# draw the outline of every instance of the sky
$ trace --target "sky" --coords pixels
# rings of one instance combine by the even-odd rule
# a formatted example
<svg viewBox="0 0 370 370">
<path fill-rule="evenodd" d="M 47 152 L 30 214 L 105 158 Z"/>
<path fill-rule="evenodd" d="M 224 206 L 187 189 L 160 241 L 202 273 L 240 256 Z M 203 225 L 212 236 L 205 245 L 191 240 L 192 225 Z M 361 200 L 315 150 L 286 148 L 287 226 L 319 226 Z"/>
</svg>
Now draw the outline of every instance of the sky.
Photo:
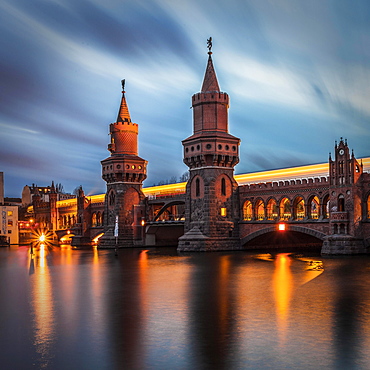
<svg viewBox="0 0 370 370">
<path fill-rule="evenodd" d="M 121 80 L 126 79 L 126 97 L 132 121 L 139 125 L 139 155 L 148 161 L 148 177 L 143 186 L 149 186 L 185 173 L 188 169 L 182 161 L 182 141 L 192 134 L 191 96 L 200 91 L 208 58 L 207 39 L 213 38 L 212 58 L 221 90 L 230 96 L 229 132 L 241 139 L 240 162 L 235 169 L 235 174 L 325 162 L 342 136 L 358 158 L 370 156 L 370 1 L 364 0 L 121 0 L 0 0 L 0 171 L 4 172 L 5 197 L 20 197 L 24 185 L 48 186 L 53 181 L 62 185 L 68 194 L 82 184 L 86 194 L 105 193 L 106 186 L 101 177 L 101 161 L 111 154 L 107 151 L 109 124 L 116 120 L 121 97 Z"/>
</svg>

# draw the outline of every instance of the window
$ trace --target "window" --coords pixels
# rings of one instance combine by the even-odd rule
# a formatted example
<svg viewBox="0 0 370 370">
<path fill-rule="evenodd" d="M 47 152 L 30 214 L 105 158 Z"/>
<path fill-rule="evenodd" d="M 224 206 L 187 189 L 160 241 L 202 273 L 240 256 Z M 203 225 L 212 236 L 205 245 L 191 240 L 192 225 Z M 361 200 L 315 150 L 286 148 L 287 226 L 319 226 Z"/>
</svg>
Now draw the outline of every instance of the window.
<svg viewBox="0 0 370 370">
<path fill-rule="evenodd" d="M 8 212 L 7 210 L 7 215 L 9 216 L 13 216 L 13 211 L 9 210 Z"/>
<path fill-rule="evenodd" d="M 12 220 L 8 220 L 8 226 L 13 226 L 13 221 Z"/>
<path fill-rule="evenodd" d="M 222 196 L 226 196 L 226 183 L 225 178 L 222 178 L 221 181 L 221 194 Z"/>
<path fill-rule="evenodd" d="M 200 195 L 200 182 L 199 178 L 196 178 L 195 184 L 196 190 L 196 197 L 199 197 Z"/>
</svg>

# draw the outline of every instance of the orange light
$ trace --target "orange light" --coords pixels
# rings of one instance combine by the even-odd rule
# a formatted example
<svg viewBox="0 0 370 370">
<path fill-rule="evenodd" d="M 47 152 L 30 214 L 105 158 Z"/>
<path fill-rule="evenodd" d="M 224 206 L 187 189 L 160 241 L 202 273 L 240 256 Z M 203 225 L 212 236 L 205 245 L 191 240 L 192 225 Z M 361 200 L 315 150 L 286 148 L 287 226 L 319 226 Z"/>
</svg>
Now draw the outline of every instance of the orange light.
<svg viewBox="0 0 370 370">
<path fill-rule="evenodd" d="M 223 207 L 222 207 L 220 211 L 221 216 L 225 217 L 227 214 L 227 209 Z"/>
<path fill-rule="evenodd" d="M 39 236 L 39 241 L 42 242 L 46 241 L 44 240 L 46 239 L 44 234 L 41 234 L 40 238 Z"/>
<path fill-rule="evenodd" d="M 141 226 L 144 226 L 145 225 L 145 221 L 143 218 L 141 221 Z"/>
<path fill-rule="evenodd" d="M 278 224 L 278 230 L 281 231 L 285 231 L 286 229 L 286 224 L 282 223 Z"/>
</svg>

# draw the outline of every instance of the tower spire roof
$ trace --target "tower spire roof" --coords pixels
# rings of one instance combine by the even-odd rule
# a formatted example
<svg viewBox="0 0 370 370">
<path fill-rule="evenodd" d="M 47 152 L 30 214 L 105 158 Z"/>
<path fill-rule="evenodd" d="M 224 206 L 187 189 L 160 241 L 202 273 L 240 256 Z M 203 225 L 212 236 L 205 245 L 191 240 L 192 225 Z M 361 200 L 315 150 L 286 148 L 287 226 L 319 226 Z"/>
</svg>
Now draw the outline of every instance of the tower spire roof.
<svg viewBox="0 0 370 370">
<path fill-rule="evenodd" d="M 214 91 L 220 91 L 220 88 L 218 82 L 211 55 L 213 53 L 210 51 L 208 52 L 209 56 L 207 66 L 201 90 L 201 92 Z"/>
<path fill-rule="evenodd" d="M 128 108 L 128 107 L 125 96 L 125 80 L 123 80 L 121 81 L 122 85 L 122 97 L 120 106 L 117 119 L 116 123 L 117 122 L 131 122 L 130 114 Z"/>
</svg>

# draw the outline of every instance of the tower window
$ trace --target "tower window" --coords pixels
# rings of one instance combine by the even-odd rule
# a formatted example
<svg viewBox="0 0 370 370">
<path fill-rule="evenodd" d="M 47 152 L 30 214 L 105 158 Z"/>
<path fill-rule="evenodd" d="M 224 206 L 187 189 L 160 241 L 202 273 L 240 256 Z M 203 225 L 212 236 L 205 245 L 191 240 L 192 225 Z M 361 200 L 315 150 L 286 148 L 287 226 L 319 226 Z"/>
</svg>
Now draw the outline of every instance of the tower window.
<svg viewBox="0 0 370 370">
<path fill-rule="evenodd" d="M 222 149 L 222 145 L 220 143 L 218 146 L 219 151 L 220 150 Z"/>
<path fill-rule="evenodd" d="M 222 178 L 221 181 L 221 194 L 222 196 L 226 196 L 226 183 L 225 178 Z"/>
<path fill-rule="evenodd" d="M 199 197 L 200 195 L 200 181 L 198 177 L 195 182 L 196 192 L 196 197 Z"/>
<path fill-rule="evenodd" d="M 206 149 L 211 149 L 211 144 L 207 144 L 206 147 Z"/>
</svg>

